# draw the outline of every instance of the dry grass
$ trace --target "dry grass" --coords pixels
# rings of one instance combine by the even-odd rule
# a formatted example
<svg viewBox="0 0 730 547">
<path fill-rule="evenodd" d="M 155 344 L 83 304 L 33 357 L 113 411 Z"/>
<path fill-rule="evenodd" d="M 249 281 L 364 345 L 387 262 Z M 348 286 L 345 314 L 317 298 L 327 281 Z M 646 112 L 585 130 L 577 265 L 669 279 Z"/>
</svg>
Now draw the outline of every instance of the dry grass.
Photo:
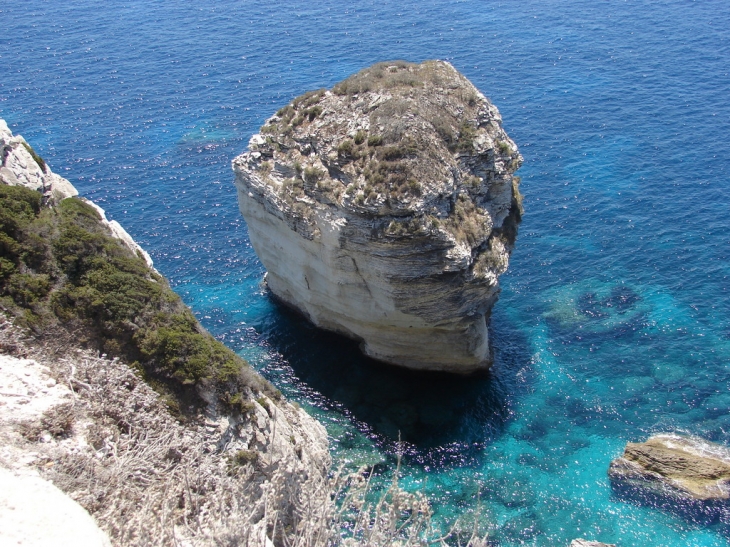
<svg viewBox="0 0 730 547">
<path fill-rule="evenodd" d="M 470 519 L 463 518 L 454 523 L 445 533 L 434 526 L 433 515 L 430 504 L 422 493 L 413 493 L 403 490 L 399 485 L 400 456 L 390 484 L 380 495 L 371 495 L 371 475 L 363 469 L 356 473 L 338 474 L 331 480 L 331 487 L 339 501 L 338 510 L 334 515 L 330 526 L 341 531 L 341 544 L 347 547 L 385 547 L 389 546 L 410 547 L 433 545 L 443 546 L 486 547 L 488 543 L 488 536 L 478 510 Z"/>
<path fill-rule="evenodd" d="M 273 461 L 274 454 L 261 453 L 247 461 L 235 458 L 236 452 L 226 450 L 225 439 L 207 431 L 203 425 L 182 425 L 172 417 L 160 397 L 124 364 L 62 347 L 36 347 L 6 322 L 0 332 L 3 348 L 11 348 L 48 366 L 58 381 L 67 384 L 75 394 L 75 404 L 49 411 L 39 423 L 27 424 L 24 437 L 17 436 L 24 449 L 39 452 L 38 463 L 43 474 L 88 510 L 110 537 L 116 546 L 182 545 L 267 545 L 266 537 L 273 538 L 276 545 L 324 545 L 320 541 L 331 513 L 327 481 L 313 470 L 310 477 L 291 472 Z M 75 442 L 39 443 L 40 433 L 50 430 L 69 432 L 72 423 Z"/>
<path fill-rule="evenodd" d="M 170 414 L 161 398 L 123 363 L 65 347 L 39 347 L 7 322 L 0 324 L 0 349 L 39 361 L 74 392 L 75 403 L 52 409 L 38 422 L 29 426 L 30 435 L 16 436 L 16 448 L 37 453 L 36 463 L 41 473 L 88 510 L 117 546 L 246 546 L 319 547 L 339 545 L 353 546 L 402 546 L 445 545 L 486 546 L 486 536 L 478 534 L 479 526 L 459 530 L 459 522 L 444 535 L 433 527 L 431 506 L 422 494 L 405 492 L 398 484 L 400 462 L 389 487 L 378 496 L 373 493 L 369 474 L 364 469 L 352 474 L 341 470 L 328 479 L 316 471 L 293 473 L 275 461 L 274 453 L 227 449 L 227 440 L 208 431 L 202 425 L 180 424 Z M 38 442 L 40 434 L 50 430 L 69 437 L 62 442 Z"/>
</svg>

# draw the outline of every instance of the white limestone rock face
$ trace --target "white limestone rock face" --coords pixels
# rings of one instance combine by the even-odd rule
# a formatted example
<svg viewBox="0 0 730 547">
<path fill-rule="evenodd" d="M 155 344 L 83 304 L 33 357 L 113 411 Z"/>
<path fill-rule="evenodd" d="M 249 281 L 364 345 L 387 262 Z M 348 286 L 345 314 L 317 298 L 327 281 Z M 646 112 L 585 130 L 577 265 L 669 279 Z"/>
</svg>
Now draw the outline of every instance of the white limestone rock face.
<svg viewBox="0 0 730 547">
<path fill-rule="evenodd" d="M 0 467 L 0 525 L 4 545 L 20 545 L 30 547 L 43 547 L 51 545 L 73 545 L 79 547 L 110 547 L 111 543 L 87 512 L 77 503 L 49 482 L 37 476 L 29 475 L 17 475 Z"/>
<path fill-rule="evenodd" d="M 19 425 L 37 419 L 61 405 L 74 403 L 74 395 L 68 387 L 55 381 L 48 368 L 34 360 L 0 354 L 0 545 L 44 546 L 49 545 L 110 546 L 109 540 L 86 511 L 75 501 L 39 475 L 34 465 L 40 455 L 34 451 L 20 449 L 17 432 Z M 73 444 L 75 440 L 69 440 L 66 444 Z M 40 442 L 48 443 L 45 437 Z"/>
<path fill-rule="evenodd" d="M 248 226 L 251 243 L 267 270 L 267 284 L 275 296 L 306 315 L 316 325 L 361 341 L 364 352 L 375 359 L 414 369 L 470 373 L 490 366 L 487 319 L 499 292 L 498 277 L 506 271 L 522 210 L 517 178 L 513 174 L 523 161 L 513 141 L 504 132 L 498 110 L 463 76 L 445 61 L 428 61 L 418 65 L 399 61 L 371 66 L 328 90 L 306 93 L 275 114 L 250 141 L 248 151 L 232 161 L 240 208 Z"/>
</svg>

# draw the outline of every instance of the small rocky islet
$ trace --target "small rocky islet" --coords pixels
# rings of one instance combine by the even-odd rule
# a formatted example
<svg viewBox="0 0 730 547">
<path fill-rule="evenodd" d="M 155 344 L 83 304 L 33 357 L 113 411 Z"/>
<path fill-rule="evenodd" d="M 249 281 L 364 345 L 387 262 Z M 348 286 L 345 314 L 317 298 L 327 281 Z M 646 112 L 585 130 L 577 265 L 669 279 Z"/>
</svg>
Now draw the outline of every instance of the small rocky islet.
<svg viewBox="0 0 730 547">
<path fill-rule="evenodd" d="M 450 64 L 439 60 L 415 64 L 398 61 L 375 64 L 327 90 L 309 91 L 275 113 L 250 140 L 249 150 L 232 161 L 240 209 L 247 223 L 252 244 L 267 271 L 267 284 L 274 296 L 308 317 L 315 325 L 360 340 L 364 354 L 385 362 L 414 369 L 468 373 L 489 367 L 488 317 L 499 293 L 499 276 L 506 271 L 523 211 L 517 171 L 523 160 L 516 146 L 503 130 L 499 110 Z M 672 434 L 659 434 L 642 443 L 628 443 L 623 455 L 613 460 L 607 474 L 616 493 L 633 492 L 646 502 L 647 494 L 674 503 L 689 502 L 703 509 L 725 508 L 730 494 L 730 459 L 727 449 L 703 440 Z M 610 544 L 576 538 L 570 547 L 598 547 Z"/>
<path fill-rule="evenodd" d="M 499 292 L 498 277 L 506 271 L 522 213 L 519 178 L 513 175 L 523 161 L 516 145 L 505 132 L 498 109 L 447 61 L 428 61 L 418 64 L 396 61 L 376 64 L 327 89 L 306 93 L 279 110 L 250 140 L 249 150 L 232 161 L 240 208 L 248 227 L 251 243 L 267 271 L 267 285 L 277 298 L 302 313 L 318 326 L 359 340 L 366 356 L 412 369 L 468 373 L 489 368 L 490 356 L 487 321 Z"/>
<path fill-rule="evenodd" d="M 613 488 L 622 496 L 651 502 L 658 500 L 660 505 L 673 504 L 707 516 L 729 518 L 730 510 L 730 450 L 723 446 L 698 438 L 669 433 L 652 435 L 644 442 L 627 444 L 623 454 L 611 462 L 608 472 Z"/>
</svg>

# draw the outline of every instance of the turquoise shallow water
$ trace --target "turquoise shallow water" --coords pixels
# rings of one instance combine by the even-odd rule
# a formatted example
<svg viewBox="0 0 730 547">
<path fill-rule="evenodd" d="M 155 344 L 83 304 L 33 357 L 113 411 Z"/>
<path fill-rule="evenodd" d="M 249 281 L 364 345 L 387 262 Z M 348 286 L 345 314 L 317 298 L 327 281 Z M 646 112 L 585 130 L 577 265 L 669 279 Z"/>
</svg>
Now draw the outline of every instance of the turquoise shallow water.
<svg viewBox="0 0 730 547">
<path fill-rule="evenodd" d="M 224 1 L 202 3 L 158 1 L 52 3 L 30 0 L 0 7 L 0 116 L 29 140 L 54 169 L 107 209 L 150 253 L 206 327 L 249 360 L 328 425 L 335 460 L 353 465 L 378 463 L 384 477 L 392 471 L 398 430 L 405 442 L 404 483 L 431 495 L 438 518 L 448 519 L 479 506 L 495 545 L 561 546 L 581 536 L 625 546 L 721 546 L 730 543 L 729 525 L 620 499 L 609 486 L 605 469 L 626 443 L 659 431 L 680 430 L 730 445 L 730 295 L 728 291 L 730 171 L 730 4 L 721 0 L 652 2 L 510 1 L 320 3 Z M 269 114 L 303 91 L 332 84 L 370 63 L 392 58 L 449 60 L 496 103 L 526 160 L 521 172 L 527 212 L 491 323 L 496 365 L 488 377 L 467 380 L 393 370 L 363 359 L 353 343 L 318 331 L 271 301 L 259 285 L 264 272 L 251 249 L 235 201 L 230 162 Z"/>
</svg>

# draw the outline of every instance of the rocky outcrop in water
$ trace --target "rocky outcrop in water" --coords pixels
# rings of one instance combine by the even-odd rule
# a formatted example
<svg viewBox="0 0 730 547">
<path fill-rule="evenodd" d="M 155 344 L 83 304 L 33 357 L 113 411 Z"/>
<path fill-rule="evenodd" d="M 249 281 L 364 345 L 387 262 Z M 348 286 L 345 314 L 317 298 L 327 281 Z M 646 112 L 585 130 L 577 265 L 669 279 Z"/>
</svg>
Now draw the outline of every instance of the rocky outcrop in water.
<svg viewBox="0 0 730 547">
<path fill-rule="evenodd" d="M 6 184 L 12 186 L 22 186 L 43 193 L 45 203 L 51 205 L 56 204 L 68 197 L 77 196 L 78 192 L 71 182 L 53 172 L 45 162 L 27 142 L 21 135 L 13 135 L 4 119 L 0 119 L 0 184 Z M 104 223 L 115 237 L 136 254 L 143 258 L 152 269 L 153 263 L 148 253 L 141 247 L 136 242 L 117 221 L 107 219 L 104 210 L 93 202 L 85 200 L 96 209 Z"/>
<path fill-rule="evenodd" d="M 570 547 L 616 547 L 616 544 L 607 544 L 595 541 L 591 541 L 583 539 L 576 539 L 571 542 Z"/>
<path fill-rule="evenodd" d="M 624 454 L 611 462 L 608 474 L 615 487 L 622 487 L 672 500 L 687 501 L 695 504 L 712 503 L 726 503 L 730 498 L 730 450 L 722 446 L 699 439 L 671 434 L 659 434 L 651 437 L 644 443 L 627 443 Z"/>
<path fill-rule="evenodd" d="M 499 111 L 462 75 L 446 62 L 428 61 L 418 65 L 401 62 L 383 63 L 370 67 L 329 89 L 307 93 L 278 111 L 249 142 L 249 151 L 232 161 L 240 208 L 247 224 L 252 245 L 267 270 L 267 283 L 273 294 L 308 317 L 316 325 L 362 341 L 363 352 L 376 359 L 408 368 L 466 373 L 489 367 L 487 320 L 499 292 L 498 277 L 506 271 L 521 214 L 521 198 L 514 173 L 523 161 L 513 141 L 504 132 Z"/>
</svg>

